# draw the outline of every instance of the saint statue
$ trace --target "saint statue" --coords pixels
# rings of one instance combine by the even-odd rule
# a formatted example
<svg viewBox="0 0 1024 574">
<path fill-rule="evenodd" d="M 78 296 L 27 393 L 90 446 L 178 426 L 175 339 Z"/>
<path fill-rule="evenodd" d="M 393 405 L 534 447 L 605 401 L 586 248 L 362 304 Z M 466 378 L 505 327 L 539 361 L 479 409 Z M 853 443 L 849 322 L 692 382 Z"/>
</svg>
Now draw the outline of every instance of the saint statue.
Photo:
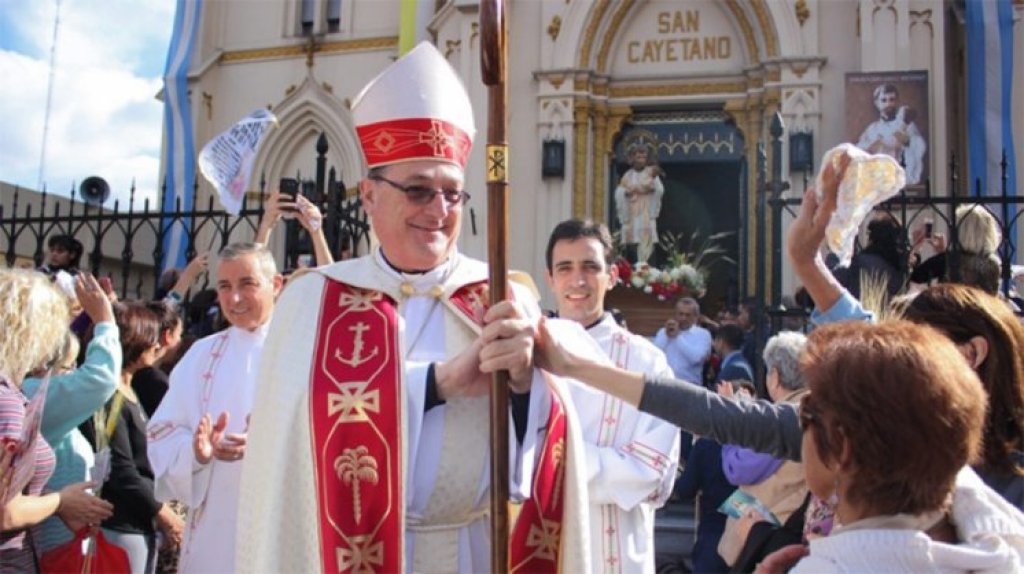
<svg viewBox="0 0 1024 574">
<path fill-rule="evenodd" d="M 656 161 L 656 157 L 647 143 L 638 142 L 629 146 L 628 152 L 631 168 L 623 175 L 615 192 L 616 211 L 621 227 L 621 241 L 624 246 L 636 245 L 637 263 L 646 263 L 651 257 L 658 235 L 656 222 L 661 208 L 661 202 L 664 190 L 660 177 L 663 173 Z"/>
</svg>

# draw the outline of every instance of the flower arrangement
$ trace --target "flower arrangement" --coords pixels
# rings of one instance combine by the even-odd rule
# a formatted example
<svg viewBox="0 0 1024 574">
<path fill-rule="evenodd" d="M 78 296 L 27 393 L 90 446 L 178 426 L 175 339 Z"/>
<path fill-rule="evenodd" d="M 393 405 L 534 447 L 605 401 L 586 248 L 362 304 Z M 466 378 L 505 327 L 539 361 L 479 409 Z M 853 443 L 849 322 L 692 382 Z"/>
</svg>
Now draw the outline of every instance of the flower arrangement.
<svg viewBox="0 0 1024 574">
<path fill-rule="evenodd" d="M 701 298 L 705 294 L 708 272 L 711 265 L 720 261 L 734 264 L 732 259 L 724 255 L 725 249 L 718 244 L 720 240 L 732 234 L 727 232 L 712 235 L 699 243 L 697 254 L 682 250 L 680 239 L 672 234 L 666 234 L 659 244 L 667 255 L 667 264 L 662 270 L 642 261 L 634 265 L 621 256 L 616 263 L 620 281 L 627 287 L 638 289 L 655 296 L 662 301 L 685 297 Z M 696 231 L 689 240 L 690 245 L 698 243 L 698 234 Z"/>
</svg>

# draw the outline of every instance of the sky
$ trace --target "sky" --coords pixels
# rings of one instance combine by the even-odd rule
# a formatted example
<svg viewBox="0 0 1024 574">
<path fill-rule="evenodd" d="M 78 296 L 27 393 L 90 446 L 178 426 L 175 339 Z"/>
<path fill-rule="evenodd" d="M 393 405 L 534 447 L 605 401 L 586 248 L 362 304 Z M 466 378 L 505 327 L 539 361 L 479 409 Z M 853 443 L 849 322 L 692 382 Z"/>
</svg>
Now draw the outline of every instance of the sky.
<svg viewBox="0 0 1024 574">
<path fill-rule="evenodd" d="M 42 182 L 48 192 L 65 195 L 83 179 L 96 174 L 111 183 L 112 196 L 106 205 L 112 206 L 115 198 L 126 204 L 133 179 L 136 186 L 136 202 L 147 196 L 155 201 L 159 178 L 163 105 L 156 97 L 163 85 L 162 78 L 174 18 L 175 0 L 61 0 L 51 107 Z M 57 0 L 0 0 L 0 129 L 0 181 L 27 188 L 38 189 Z"/>
</svg>

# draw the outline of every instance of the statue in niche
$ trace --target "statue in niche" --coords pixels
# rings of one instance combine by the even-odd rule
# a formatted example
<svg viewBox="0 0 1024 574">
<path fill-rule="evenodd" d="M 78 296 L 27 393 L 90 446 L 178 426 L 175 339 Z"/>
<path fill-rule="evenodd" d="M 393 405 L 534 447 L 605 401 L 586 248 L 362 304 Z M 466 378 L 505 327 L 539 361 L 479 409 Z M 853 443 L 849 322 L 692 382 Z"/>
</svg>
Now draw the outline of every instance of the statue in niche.
<svg viewBox="0 0 1024 574">
<path fill-rule="evenodd" d="M 624 246 L 636 245 L 637 263 L 647 263 L 653 253 L 654 247 L 658 240 L 657 219 L 660 212 L 664 189 L 661 179 L 663 172 L 657 164 L 657 158 L 650 145 L 644 142 L 637 142 L 630 145 L 627 152 L 631 167 L 622 177 L 614 193 L 617 214 L 621 227 L 621 241 Z"/>
</svg>

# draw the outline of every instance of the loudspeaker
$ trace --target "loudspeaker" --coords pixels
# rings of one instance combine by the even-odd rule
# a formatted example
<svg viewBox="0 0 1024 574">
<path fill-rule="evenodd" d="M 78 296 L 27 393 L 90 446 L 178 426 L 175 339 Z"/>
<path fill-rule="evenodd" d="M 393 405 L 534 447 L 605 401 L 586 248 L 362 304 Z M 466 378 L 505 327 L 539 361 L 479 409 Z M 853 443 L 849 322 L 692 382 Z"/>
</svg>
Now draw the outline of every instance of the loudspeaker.
<svg viewBox="0 0 1024 574">
<path fill-rule="evenodd" d="M 83 180 L 79 188 L 79 193 L 82 200 L 87 204 L 97 206 L 101 205 L 110 197 L 110 187 L 107 181 L 98 176 L 90 176 Z"/>
</svg>

